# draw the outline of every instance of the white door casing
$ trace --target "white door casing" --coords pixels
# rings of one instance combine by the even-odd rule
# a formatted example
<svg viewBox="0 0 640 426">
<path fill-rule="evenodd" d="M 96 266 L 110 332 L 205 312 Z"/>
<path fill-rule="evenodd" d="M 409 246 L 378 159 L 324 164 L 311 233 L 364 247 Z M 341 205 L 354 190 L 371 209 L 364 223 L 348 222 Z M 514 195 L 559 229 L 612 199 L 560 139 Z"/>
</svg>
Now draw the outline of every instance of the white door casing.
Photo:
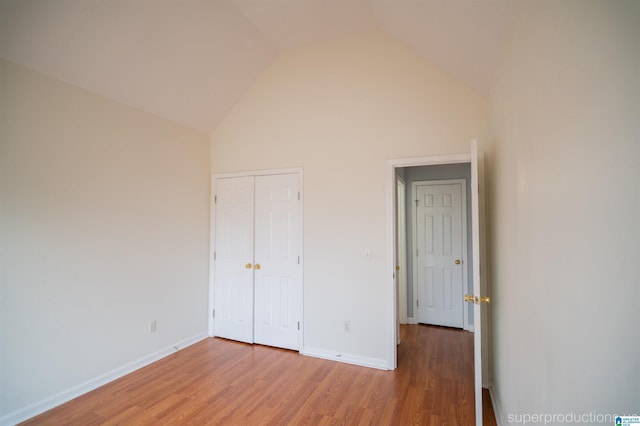
<svg viewBox="0 0 640 426">
<path fill-rule="evenodd" d="M 415 204 L 415 230 L 417 299 L 416 304 L 418 322 L 429 324 L 463 328 L 463 292 L 466 287 L 465 272 L 466 255 L 465 180 L 448 180 L 448 181 L 414 182 L 413 189 Z"/>
<path fill-rule="evenodd" d="M 217 199 L 215 205 L 215 232 L 216 240 L 215 244 L 214 301 L 215 316 L 214 323 L 214 335 L 253 344 L 254 338 L 253 276 L 254 236 L 253 221 L 254 199 L 253 176 L 221 179 L 216 180 Z"/>
<path fill-rule="evenodd" d="M 301 316 L 302 295 L 300 253 L 300 222 L 301 202 L 299 198 L 299 178 L 297 174 L 259 176 L 255 178 L 255 258 L 256 265 L 255 274 L 255 343 L 290 349 L 299 350 L 299 331 Z"/>
<path fill-rule="evenodd" d="M 399 324 L 405 324 L 407 323 L 407 276 L 406 267 L 407 263 L 406 258 L 406 182 L 398 177 L 397 186 L 397 231 L 396 235 L 397 241 L 397 258 L 396 265 L 400 267 L 397 269 L 398 301 L 398 310 Z M 398 341 L 400 341 L 399 336 L 399 325 L 398 326 Z"/>
</svg>

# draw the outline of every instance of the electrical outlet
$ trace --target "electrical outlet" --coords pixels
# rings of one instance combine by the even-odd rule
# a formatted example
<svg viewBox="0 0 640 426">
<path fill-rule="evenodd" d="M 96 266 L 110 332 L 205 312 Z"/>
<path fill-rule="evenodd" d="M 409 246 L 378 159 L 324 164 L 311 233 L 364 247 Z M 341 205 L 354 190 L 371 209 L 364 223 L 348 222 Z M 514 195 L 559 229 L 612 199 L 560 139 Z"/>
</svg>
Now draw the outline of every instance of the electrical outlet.
<svg viewBox="0 0 640 426">
<path fill-rule="evenodd" d="M 343 325 L 343 331 L 346 333 L 350 333 L 351 329 L 350 325 L 350 321 L 348 320 L 344 320 Z"/>
<path fill-rule="evenodd" d="M 152 320 L 150 321 L 149 322 L 149 333 L 155 333 L 157 330 L 157 322 L 156 320 Z"/>
</svg>

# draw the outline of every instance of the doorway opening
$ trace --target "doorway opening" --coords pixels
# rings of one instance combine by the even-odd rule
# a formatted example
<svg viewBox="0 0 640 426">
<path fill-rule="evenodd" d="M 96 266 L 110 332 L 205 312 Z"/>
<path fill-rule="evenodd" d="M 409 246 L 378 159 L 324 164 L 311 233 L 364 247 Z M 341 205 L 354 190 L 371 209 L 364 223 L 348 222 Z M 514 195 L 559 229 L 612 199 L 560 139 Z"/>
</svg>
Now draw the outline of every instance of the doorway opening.
<svg viewBox="0 0 640 426">
<path fill-rule="evenodd" d="M 435 165 L 396 167 L 396 179 L 405 182 L 404 194 L 396 193 L 397 200 L 404 199 L 405 211 L 398 210 L 396 217 L 398 224 L 404 222 L 406 226 L 404 236 L 399 229 L 397 236 L 398 254 L 396 271 L 406 271 L 406 283 L 398 277 L 398 286 L 400 322 L 410 324 L 419 323 L 448 326 L 473 331 L 473 307 L 463 301 L 464 294 L 473 294 L 471 215 L 471 172 L 470 163 L 456 163 Z M 402 244 L 407 256 L 402 256 L 399 249 Z M 406 312 L 406 318 L 401 314 Z"/>
<path fill-rule="evenodd" d="M 481 309 L 481 302 L 488 302 L 490 297 L 481 297 L 488 293 L 486 275 L 484 208 L 484 156 L 477 151 L 477 142 L 472 140 L 470 153 L 392 160 L 388 161 L 387 175 L 388 261 L 388 271 L 394 270 L 389 283 L 389 298 L 391 302 L 390 317 L 390 340 L 388 348 L 389 369 L 395 369 L 397 365 L 397 332 L 399 320 L 397 269 L 398 263 L 397 246 L 397 187 L 396 183 L 398 172 L 402 173 L 403 168 L 427 166 L 467 164 L 471 169 L 471 205 L 472 239 L 468 242 L 472 249 L 472 254 L 469 258 L 469 263 L 473 262 L 473 292 L 465 295 L 464 299 L 473 310 L 474 338 L 474 360 L 476 423 L 482 425 L 483 387 L 488 387 L 488 355 L 486 309 Z M 407 292 L 412 292 L 412 286 L 407 286 Z M 412 257 L 414 253 L 408 253 L 407 258 Z M 407 302 L 413 299 L 407 295 Z M 414 314 L 413 322 L 417 322 Z"/>
<path fill-rule="evenodd" d="M 388 349 L 389 370 L 397 369 L 397 345 L 399 341 L 400 307 L 402 302 L 399 298 L 399 270 L 403 269 L 399 262 L 397 246 L 398 242 L 398 180 L 400 179 L 405 182 L 405 206 L 412 199 L 412 195 L 406 193 L 411 191 L 411 186 L 406 179 L 406 173 L 411 168 L 427 168 L 431 166 L 443 166 L 468 165 L 472 162 L 470 153 L 428 157 L 422 157 L 394 160 L 388 161 L 387 177 L 388 187 L 388 228 L 389 244 L 388 259 L 389 269 L 394 271 L 390 287 L 391 293 L 389 299 L 392 303 L 391 310 L 391 339 Z M 409 277 L 412 273 L 408 265 L 404 265 L 407 285 L 406 290 L 407 295 L 405 304 L 408 324 L 416 323 L 412 307 L 408 301 L 413 301 L 413 285 L 409 285 Z M 408 232 L 404 235 L 406 240 L 413 240 Z M 406 259 L 412 258 L 411 253 L 407 251 Z M 405 214 L 407 216 L 411 206 L 407 206 Z M 409 228 L 409 222 L 405 221 L 406 227 Z M 467 245 L 471 246 L 470 240 Z"/>
</svg>

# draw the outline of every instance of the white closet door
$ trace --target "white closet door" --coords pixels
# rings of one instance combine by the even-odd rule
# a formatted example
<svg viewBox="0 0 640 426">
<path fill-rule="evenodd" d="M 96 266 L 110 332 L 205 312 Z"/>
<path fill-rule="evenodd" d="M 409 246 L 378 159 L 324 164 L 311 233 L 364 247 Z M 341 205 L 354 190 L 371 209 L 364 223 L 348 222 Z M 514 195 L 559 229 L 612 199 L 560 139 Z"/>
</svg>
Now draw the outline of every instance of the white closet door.
<svg viewBox="0 0 640 426">
<path fill-rule="evenodd" d="M 302 275 L 300 261 L 301 249 L 301 202 L 299 198 L 299 174 L 284 174 L 280 175 L 259 176 L 255 178 L 255 311 L 255 342 L 262 344 L 284 348 L 299 350 L 299 330 L 302 312 Z"/>
<path fill-rule="evenodd" d="M 253 272 L 254 236 L 254 176 L 218 179 L 216 183 L 217 198 L 215 220 L 215 243 L 214 306 L 215 310 L 214 333 L 217 336 L 250 343 L 254 342 L 254 303 Z"/>
</svg>

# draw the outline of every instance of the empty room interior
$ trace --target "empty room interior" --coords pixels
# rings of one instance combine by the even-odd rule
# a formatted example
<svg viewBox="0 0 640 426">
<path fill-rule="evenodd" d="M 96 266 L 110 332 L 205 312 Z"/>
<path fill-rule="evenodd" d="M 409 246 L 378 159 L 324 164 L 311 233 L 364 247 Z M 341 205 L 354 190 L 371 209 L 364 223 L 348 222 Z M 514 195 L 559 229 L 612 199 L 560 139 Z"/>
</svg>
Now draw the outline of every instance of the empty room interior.
<svg viewBox="0 0 640 426">
<path fill-rule="evenodd" d="M 640 415 L 640 263 L 637 259 L 640 236 L 640 2 L 633 0 L 197 0 L 121 1 L 5 0 L 0 7 L 0 425 L 31 424 L 488 424 L 559 423 L 614 424 L 614 415 Z"/>
</svg>

